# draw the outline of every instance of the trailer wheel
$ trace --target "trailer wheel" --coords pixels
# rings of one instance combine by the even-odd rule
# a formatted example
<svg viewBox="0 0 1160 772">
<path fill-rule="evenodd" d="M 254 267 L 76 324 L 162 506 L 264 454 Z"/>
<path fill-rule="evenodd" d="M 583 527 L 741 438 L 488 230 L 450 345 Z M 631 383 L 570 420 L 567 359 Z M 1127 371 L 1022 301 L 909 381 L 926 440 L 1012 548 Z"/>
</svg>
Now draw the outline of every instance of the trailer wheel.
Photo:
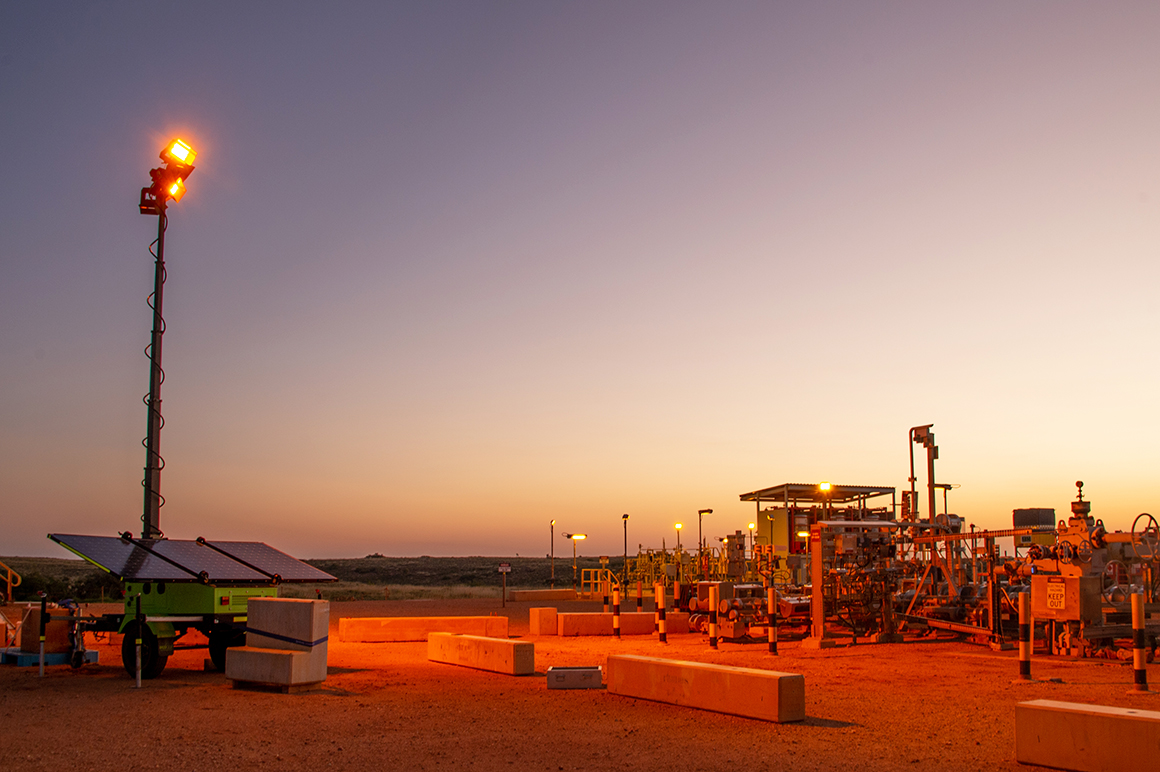
<svg viewBox="0 0 1160 772">
<path fill-rule="evenodd" d="M 169 655 L 160 655 L 159 644 L 156 636 L 146 623 L 143 629 L 141 637 L 142 641 L 142 664 L 141 671 L 143 679 L 152 679 L 158 676 L 164 669 Z M 123 665 L 131 678 L 136 678 L 136 650 L 137 624 L 135 620 L 125 628 L 121 651 Z"/>
<path fill-rule="evenodd" d="M 227 648 L 243 646 L 245 642 L 245 631 L 232 629 L 213 631 L 209 636 L 209 646 L 210 658 L 217 671 L 224 672 Z"/>
</svg>

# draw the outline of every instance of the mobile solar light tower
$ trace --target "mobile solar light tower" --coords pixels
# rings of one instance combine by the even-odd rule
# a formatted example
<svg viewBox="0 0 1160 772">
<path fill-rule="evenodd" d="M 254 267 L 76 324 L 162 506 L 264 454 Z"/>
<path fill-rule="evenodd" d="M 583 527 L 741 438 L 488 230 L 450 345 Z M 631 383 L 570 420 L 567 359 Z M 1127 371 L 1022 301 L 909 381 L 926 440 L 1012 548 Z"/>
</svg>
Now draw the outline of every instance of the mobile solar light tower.
<svg viewBox="0 0 1160 772">
<path fill-rule="evenodd" d="M 162 314 L 162 291 L 165 280 L 164 249 L 168 201 L 177 202 L 184 196 L 196 153 L 186 142 L 176 138 L 161 151 L 162 166 L 150 171 L 152 184 L 140 192 L 139 212 L 158 216 L 158 235 L 156 240 L 154 290 L 149 299 L 153 314 L 152 338 L 147 351 L 150 361 L 150 388 L 145 401 L 148 409 L 142 536 L 136 540 L 128 531 L 116 537 L 49 533 L 48 538 L 119 579 L 125 591 L 124 613 L 77 619 L 77 638 L 83 641 L 84 631 L 123 633 L 122 661 L 129 674 L 151 679 L 160 674 L 178 642 L 191 628 L 207 636 L 209 645 L 193 645 L 186 648 L 208 648 L 214 665 L 224 670 L 226 648 L 245 642 L 248 602 L 252 597 L 278 597 L 278 586 L 285 582 L 333 582 L 336 578 L 263 543 L 165 539 L 160 527 L 159 510 L 164 501 L 160 493 L 160 473 L 165 464 L 160 454 L 160 433 L 162 426 L 160 388 L 165 376 L 161 367 L 162 339 L 166 326 Z"/>
</svg>

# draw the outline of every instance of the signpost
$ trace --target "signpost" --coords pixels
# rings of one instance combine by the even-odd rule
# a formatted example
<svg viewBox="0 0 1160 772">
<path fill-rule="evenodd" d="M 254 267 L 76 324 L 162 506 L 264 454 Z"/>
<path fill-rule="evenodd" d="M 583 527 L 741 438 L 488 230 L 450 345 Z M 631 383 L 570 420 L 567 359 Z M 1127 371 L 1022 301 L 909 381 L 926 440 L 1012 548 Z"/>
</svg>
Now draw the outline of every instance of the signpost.
<svg viewBox="0 0 1160 772">
<path fill-rule="evenodd" d="M 499 564 L 498 570 L 502 577 L 503 582 L 501 596 L 501 603 L 502 607 L 506 608 L 506 580 L 507 576 L 511 571 L 511 564 L 505 562 Z"/>
</svg>

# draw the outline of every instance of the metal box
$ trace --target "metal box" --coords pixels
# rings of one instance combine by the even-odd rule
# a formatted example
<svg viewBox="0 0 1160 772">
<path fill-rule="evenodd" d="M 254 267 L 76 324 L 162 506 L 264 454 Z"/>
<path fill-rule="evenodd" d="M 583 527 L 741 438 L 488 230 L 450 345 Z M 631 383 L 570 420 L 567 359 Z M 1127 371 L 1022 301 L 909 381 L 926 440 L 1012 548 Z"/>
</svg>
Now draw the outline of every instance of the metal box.
<svg viewBox="0 0 1160 772">
<path fill-rule="evenodd" d="M 1102 606 L 1100 596 L 1100 577 L 1071 577 L 1048 575 L 1036 575 L 1031 577 L 1031 605 L 1032 615 L 1038 619 L 1048 619 L 1058 621 L 1081 621 L 1089 624 L 1102 622 Z"/>
<path fill-rule="evenodd" d="M 547 671 L 547 689 L 581 689 L 600 688 L 602 684 L 602 669 L 598 666 L 590 667 L 549 667 Z"/>
<path fill-rule="evenodd" d="M 1013 527 L 1017 529 L 1032 527 L 1051 527 L 1053 530 L 1056 524 L 1054 508 L 1024 508 L 1013 510 Z M 1055 534 L 1050 531 L 1040 533 L 1015 536 L 1016 547 L 1022 547 L 1036 544 L 1048 546 L 1055 542 Z"/>
</svg>

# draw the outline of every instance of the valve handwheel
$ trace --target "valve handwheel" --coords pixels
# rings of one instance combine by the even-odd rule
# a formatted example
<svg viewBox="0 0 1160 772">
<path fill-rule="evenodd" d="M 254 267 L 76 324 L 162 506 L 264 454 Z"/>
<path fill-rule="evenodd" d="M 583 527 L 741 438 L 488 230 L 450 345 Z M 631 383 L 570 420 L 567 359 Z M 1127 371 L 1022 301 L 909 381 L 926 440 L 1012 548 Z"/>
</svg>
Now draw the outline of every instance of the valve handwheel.
<svg viewBox="0 0 1160 772">
<path fill-rule="evenodd" d="M 1148 513 L 1141 513 L 1134 519 L 1131 533 L 1132 537 L 1132 549 L 1137 558 L 1146 561 L 1155 560 L 1160 552 L 1158 548 L 1160 540 L 1160 526 L 1155 517 Z M 1141 549 L 1143 545 L 1147 545 L 1147 549 Z M 1139 527 L 1143 518 L 1143 527 Z"/>
</svg>

